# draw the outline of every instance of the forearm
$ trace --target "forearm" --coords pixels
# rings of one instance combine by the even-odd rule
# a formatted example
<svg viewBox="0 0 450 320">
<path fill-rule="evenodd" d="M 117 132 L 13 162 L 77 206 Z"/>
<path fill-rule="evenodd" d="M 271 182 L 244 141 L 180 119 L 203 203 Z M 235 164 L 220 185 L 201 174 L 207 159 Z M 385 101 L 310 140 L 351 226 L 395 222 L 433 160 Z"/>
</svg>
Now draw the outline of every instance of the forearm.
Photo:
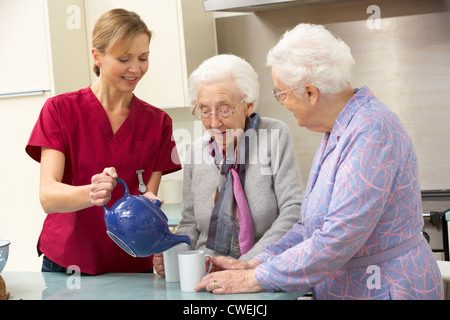
<svg viewBox="0 0 450 320">
<path fill-rule="evenodd" d="M 41 184 L 40 189 L 40 202 L 44 212 L 48 214 L 57 212 L 62 213 L 78 211 L 89 207 L 93 205 L 90 196 L 90 185 L 80 186 L 72 186 L 59 182 L 55 181 L 49 183 Z"/>
<path fill-rule="evenodd" d="M 151 175 L 149 180 L 147 184 L 147 192 L 152 192 L 156 197 L 158 192 L 158 191 L 162 176 L 162 171 L 153 171 Z"/>
<path fill-rule="evenodd" d="M 65 212 L 71 212 L 87 208 L 93 205 L 90 196 L 90 185 L 76 186 L 69 185 L 62 182 L 64 172 L 65 158 L 64 154 L 58 151 L 46 148 L 42 148 L 40 172 L 40 186 L 39 195 L 42 208 L 46 213 Z"/>
</svg>

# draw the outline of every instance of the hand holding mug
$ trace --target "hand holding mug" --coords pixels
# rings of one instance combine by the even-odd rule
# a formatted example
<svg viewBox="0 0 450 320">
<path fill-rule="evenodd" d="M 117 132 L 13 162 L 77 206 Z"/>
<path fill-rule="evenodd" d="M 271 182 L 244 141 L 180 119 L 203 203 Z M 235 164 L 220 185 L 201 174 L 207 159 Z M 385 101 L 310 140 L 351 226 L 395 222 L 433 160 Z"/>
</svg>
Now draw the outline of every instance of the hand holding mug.
<svg viewBox="0 0 450 320">
<path fill-rule="evenodd" d="M 258 282 L 256 278 L 254 269 L 249 269 L 247 270 L 228 270 L 216 272 L 208 274 L 195 286 L 195 290 L 198 291 L 205 289 L 209 292 L 217 294 L 244 293 L 260 292 L 265 290 Z"/>
</svg>

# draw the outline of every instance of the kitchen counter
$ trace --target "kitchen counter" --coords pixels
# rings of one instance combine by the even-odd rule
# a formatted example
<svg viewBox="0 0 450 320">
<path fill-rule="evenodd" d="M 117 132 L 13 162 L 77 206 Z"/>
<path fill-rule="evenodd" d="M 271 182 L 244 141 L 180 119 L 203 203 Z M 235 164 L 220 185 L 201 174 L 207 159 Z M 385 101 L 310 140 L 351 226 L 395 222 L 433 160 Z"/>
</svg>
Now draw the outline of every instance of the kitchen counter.
<svg viewBox="0 0 450 320">
<path fill-rule="evenodd" d="M 310 291 L 289 293 L 283 292 L 268 292 L 245 294 L 216 295 L 205 291 L 189 293 L 180 291 L 180 283 L 170 283 L 158 275 L 146 273 L 112 273 L 94 276 L 84 275 L 79 276 L 62 273 L 22 272 L 2 272 L 2 276 L 6 284 L 6 290 L 11 293 L 10 300 L 67 300 L 294 300 Z"/>
</svg>

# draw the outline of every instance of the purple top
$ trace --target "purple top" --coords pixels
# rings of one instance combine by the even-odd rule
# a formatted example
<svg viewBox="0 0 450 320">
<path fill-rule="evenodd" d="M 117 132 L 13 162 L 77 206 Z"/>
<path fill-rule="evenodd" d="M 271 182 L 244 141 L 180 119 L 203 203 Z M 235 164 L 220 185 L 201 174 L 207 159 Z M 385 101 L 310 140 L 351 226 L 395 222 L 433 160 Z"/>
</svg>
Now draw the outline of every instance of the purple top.
<svg viewBox="0 0 450 320">
<path fill-rule="evenodd" d="M 267 246 L 256 258 L 261 264 L 255 270 L 258 282 L 266 289 L 281 289 L 287 291 L 298 291 L 312 287 L 315 299 L 441 299 L 442 280 L 437 264 L 430 248 L 423 237 L 418 245 L 404 253 L 374 265 L 349 268 L 343 266 L 352 258 L 370 256 L 398 246 L 421 232 L 423 225 L 422 208 L 417 158 L 412 142 L 398 117 L 374 96 L 367 87 L 362 87 L 346 104 L 338 117 L 331 133 L 325 134 L 317 151 L 312 166 L 301 209 L 301 219 L 282 239 Z"/>
</svg>

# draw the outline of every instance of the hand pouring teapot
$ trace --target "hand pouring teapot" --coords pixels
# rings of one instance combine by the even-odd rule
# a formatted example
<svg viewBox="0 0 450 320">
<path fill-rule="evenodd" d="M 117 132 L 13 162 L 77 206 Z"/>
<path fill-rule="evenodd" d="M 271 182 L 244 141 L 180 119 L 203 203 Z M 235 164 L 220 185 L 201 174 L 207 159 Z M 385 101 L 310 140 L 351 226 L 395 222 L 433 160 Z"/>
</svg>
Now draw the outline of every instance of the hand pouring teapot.
<svg viewBox="0 0 450 320">
<path fill-rule="evenodd" d="M 161 204 L 157 199 L 153 202 L 141 195 L 138 196 L 130 195 L 126 183 L 120 179 L 115 179 L 122 184 L 125 190 L 125 195 L 110 207 L 104 206 L 104 218 L 108 234 L 113 241 L 129 254 L 135 257 L 147 257 L 153 254 L 160 253 L 182 242 L 190 244 L 190 240 L 188 236 L 184 235 L 176 235 L 170 232 L 168 225 L 168 219 L 158 206 Z"/>
</svg>

